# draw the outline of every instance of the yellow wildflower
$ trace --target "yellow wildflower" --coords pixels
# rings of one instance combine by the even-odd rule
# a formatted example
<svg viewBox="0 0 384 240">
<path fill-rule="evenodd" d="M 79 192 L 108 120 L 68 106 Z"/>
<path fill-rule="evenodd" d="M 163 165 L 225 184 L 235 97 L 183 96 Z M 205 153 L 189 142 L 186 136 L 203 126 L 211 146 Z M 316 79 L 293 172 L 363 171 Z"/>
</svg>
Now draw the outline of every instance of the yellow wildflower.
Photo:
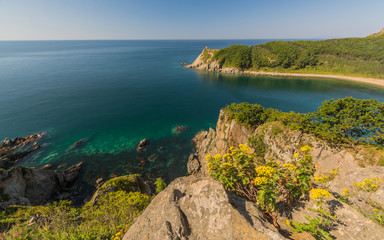
<svg viewBox="0 0 384 240">
<path fill-rule="evenodd" d="M 257 187 L 258 186 L 268 183 L 268 178 L 264 177 L 257 177 L 254 179 L 254 183 Z"/>
<path fill-rule="evenodd" d="M 241 151 L 246 152 L 250 151 L 250 148 L 247 146 L 243 144 L 240 144 L 239 147 Z"/>
<path fill-rule="evenodd" d="M 304 146 L 300 149 L 301 151 L 306 153 L 307 152 L 311 151 L 313 149 L 307 145 Z"/>
<path fill-rule="evenodd" d="M 291 224 L 291 220 L 290 222 L 287 218 L 285 222 L 289 227 Z"/>
<path fill-rule="evenodd" d="M 210 156 L 209 154 L 205 156 L 206 160 L 210 160 L 211 158 L 211 154 Z"/>
<path fill-rule="evenodd" d="M 259 176 L 267 176 L 271 177 L 276 171 L 277 170 L 269 166 L 261 166 L 257 168 L 256 167 L 256 171 Z"/>
<path fill-rule="evenodd" d="M 222 164 L 225 166 L 231 167 L 232 165 L 232 163 L 231 163 L 226 162 Z"/>
<path fill-rule="evenodd" d="M 214 158 L 215 160 L 219 160 L 222 156 L 221 154 L 216 154 Z"/>
<path fill-rule="evenodd" d="M 296 158 L 298 158 L 300 154 L 298 153 L 294 153 L 293 157 Z"/>
<path fill-rule="evenodd" d="M 328 198 L 332 195 L 326 190 L 322 189 L 312 189 L 310 192 L 310 197 L 314 200 L 322 200 L 324 198 Z"/>
<path fill-rule="evenodd" d="M 289 168 L 292 172 L 293 171 L 297 168 L 295 166 L 290 163 L 286 163 L 282 166 L 285 168 Z"/>
</svg>

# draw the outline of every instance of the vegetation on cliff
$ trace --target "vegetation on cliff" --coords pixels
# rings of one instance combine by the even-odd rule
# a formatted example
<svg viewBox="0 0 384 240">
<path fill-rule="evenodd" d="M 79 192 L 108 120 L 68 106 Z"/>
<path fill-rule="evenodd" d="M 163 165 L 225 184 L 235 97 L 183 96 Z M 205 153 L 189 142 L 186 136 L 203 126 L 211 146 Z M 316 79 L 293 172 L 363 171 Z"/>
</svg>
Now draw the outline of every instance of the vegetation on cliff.
<svg viewBox="0 0 384 240">
<path fill-rule="evenodd" d="M 384 103 L 380 103 L 376 100 L 363 100 L 347 97 L 347 98 L 335 100 L 333 99 L 326 101 L 316 111 L 303 114 L 291 112 L 289 113 L 270 108 L 266 109 L 259 105 L 246 103 L 234 104 L 227 106 L 225 110 L 230 119 L 234 119 L 238 122 L 252 127 L 256 127 L 261 124 L 266 122 L 279 121 L 285 125 L 304 132 L 313 134 L 332 143 L 364 143 L 379 146 L 384 143 Z"/>
<path fill-rule="evenodd" d="M 374 34 L 364 38 L 353 38 L 333 39 L 317 41 L 275 41 L 253 46 L 234 45 L 223 49 L 212 51 L 212 54 L 205 54 L 203 60 L 207 62 L 216 61 L 224 68 L 229 67 L 245 70 L 273 72 L 310 73 L 317 73 L 346 75 L 381 78 L 384 78 L 384 34 Z"/>
<path fill-rule="evenodd" d="M 149 204 L 152 198 L 149 196 L 140 192 L 140 188 L 133 192 L 132 189 L 141 184 L 137 180 L 137 175 L 132 175 L 128 176 L 124 176 L 109 180 L 100 188 L 97 194 L 97 201 L 91 201 L 79 208 L 71 206 L 71 202 L 67 201 L 54 202 L 45 206 L 34 206 L 30 207 L 22 206 L 11 206 L 0 213 L 0 239 L 117 239 L 121 239 L 135 218 L 139 216 L 142 212 Z"/>
</svg>

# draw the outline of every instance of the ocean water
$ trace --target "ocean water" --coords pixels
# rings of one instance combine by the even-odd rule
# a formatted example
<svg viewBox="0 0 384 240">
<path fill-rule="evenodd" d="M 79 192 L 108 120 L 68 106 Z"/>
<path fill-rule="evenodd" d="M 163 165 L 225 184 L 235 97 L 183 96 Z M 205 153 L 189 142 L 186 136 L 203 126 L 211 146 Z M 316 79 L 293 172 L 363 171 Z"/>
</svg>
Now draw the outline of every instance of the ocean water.
<svg viewBox="0 0 384 240">
<path fill-rule="evenodd" d="M 193 152 L 191 139 L 199 131 L 215 126 L 220 109 L 233 102 L 250 102 L 287 111 L 307 112 L 316 110 L 325 99 L 347 97 L 384 99 L 384 90 L 367 85 L 339 80 L 328 80 L 239 76 L 203 72 L 182 68 L 181 62 L 191 63 L 206 45 L 210 48 L 222 48 L 234 44 L 255 45 L 269 40 L 194 40 L 192 41 L 32 41 L 0 42 L 0 139 L 26 135 L 39 132 L 45 132 L 41 150 L 31 155 L 19 164 L 30 166 L 36 166 L 52 163 L 55 168 L 66 167 L 79 161 L 85 162 L 80 181 L 91 184 L 99 177 L 108 177 L 115 174 L 141 173 L 147 178 L 162 177 L 168 181 L 186 174 L 186 164 L 189 154 Z M 144 138 L 151 140 L 147 150 L 141 153 L 136 152 L 137 143 Z M 177 126 L 185 126 L 187 131 L 177 134 L 172 130 Z M 82 138 L 83 142 L 76 148 L 70 147 Z"/>
</svg>

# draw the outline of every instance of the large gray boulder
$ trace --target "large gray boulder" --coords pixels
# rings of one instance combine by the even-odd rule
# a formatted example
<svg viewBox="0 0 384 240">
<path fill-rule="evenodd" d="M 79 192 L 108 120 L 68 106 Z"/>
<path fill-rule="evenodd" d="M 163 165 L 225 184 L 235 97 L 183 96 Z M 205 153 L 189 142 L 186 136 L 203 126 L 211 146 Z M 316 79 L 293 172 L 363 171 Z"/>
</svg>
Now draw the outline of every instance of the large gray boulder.
<svg viewBox="0 0 384 240">
<path fill-rule="evenodd" d="M 4 169 L 0 170 L 0 209 L 8 207 L 10 205 L 38 205 L 45 204 L 50 199 L 55 196 L 59 196 L 64 192 L 69 192 L 68 188 L 78 177 L 82 163 L 80 163 L 67 169 L 61 170 L 53 170 L 38 168 L 29 168 L 20 166 L 14 167 L 9 170 Z"/>
<path fill-rule="evenodd" d="M 228 239 L 251 239 L 255 240 L 260 239 L 266 240 L 271 239 L 285 239 L 266 219 L 262 211 L 253 203 L 226 191 L 222 184 L 211 178 L 207 177 L 202 177 L 190 176 L 176 179 L 163 191 L 154 198 L 151 203 L 144 212 L 130 228 L 124 236 L 123 240 L 150 239 L 169 239 L 171 240 L 182 239 L 196 240 L 201 239 L 215 239 L 219 240 Z"/>
</svg>

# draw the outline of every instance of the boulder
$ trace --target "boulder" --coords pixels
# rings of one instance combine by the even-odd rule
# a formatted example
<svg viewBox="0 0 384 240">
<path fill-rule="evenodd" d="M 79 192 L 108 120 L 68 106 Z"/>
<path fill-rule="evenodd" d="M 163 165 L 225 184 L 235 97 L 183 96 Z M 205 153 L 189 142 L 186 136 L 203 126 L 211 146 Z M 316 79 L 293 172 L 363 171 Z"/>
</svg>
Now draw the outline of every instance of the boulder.
<svg viewBox="0 0 384 240">
<path fill-rule="evenodd" d="M 226 191 L 222 184 L 211 178 L 203 177 L 190 176 L 176 179 L 164 190 L 153 199 L 151 203 L 133 225 L 129 229 L 124 236 L 123 240 L 138 239 L 187 239 L 191 240 L 206 239 L 251 239 L 256 240 L 281 239 L 285 239 L 266 219 L 262 211 L 253 203 Z"/>
<path fill-rule="evenodd" d="M 197 174 L 199 171 L 201 167 L 198 157 L 196 154 L 191 154 L 188 160 L 187 166 L 187 170 L 190 175 Z"/>
<path fill-rule="evenodd" d="M 146 138 L 144 138 L 144 139 L 140 141 L 136 149 L 138 150 L 136 151 L 142 151 L 146 148 L 149 143 L 149 140 Z"/>
<path fill-rule="evenodd" d="M 121 190 L 125 191 L 126 192 L 138 192 L 151 196 L 152 192 L 150 186 L 146 183 L 144 181 L 140 176 L 136 174 L 131 174 L 133 175 L 126 175 L 113 178 L 107 181 L 99 187 L 93 196 L 90 202 L 92 205 L 97 204 L 97 202 L 100 197 L 101 196 L 106 194 L 110 192 L 115 192 Z"/>
<path fill-rule="evenodd" d="M 0 193 L 1 195 L 0 208 L 4 209 L 10 205 L 41 205 L 52 199 L 55 200 L 55 196 L 58 196 L 67 191 L 66 187 L 67 187 L 75 181 L 78 175 L 81 164 L 78 164 L 65 170 L 52 170 L 37 168 L 29 168 L 20 166 L 14 167 L 9 170 L 0 170 Z"/>
</svg>

